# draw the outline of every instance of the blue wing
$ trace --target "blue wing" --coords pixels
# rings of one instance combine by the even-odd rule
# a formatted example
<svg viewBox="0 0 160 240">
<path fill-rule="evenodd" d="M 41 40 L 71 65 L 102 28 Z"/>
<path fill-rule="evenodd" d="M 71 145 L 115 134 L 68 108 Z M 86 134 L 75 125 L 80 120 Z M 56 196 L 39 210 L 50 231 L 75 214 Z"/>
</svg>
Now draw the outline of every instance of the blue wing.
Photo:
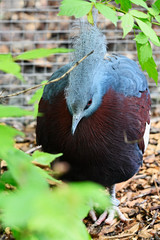
<svg viewBox="0 0 160 240">
<path fill-rule="evenodd" d="M 123 56 L 111 55 L 113 56 L 109 56 L 106 60 L 105 74 L 105 78 L 106 88 L 110 88 L 110 87 L 117 92 L 124 94 L 126 96 L 135 96 L 139 97 L 141 96 L 141 92 L 148 90 L 148 86 L 146 78 L 142 71 L 139 68 L 139 67 L 136 62 L 124 56 Z"/>
<path fill-rule="evenodd" d="M 66 76 L 62 79 L 58 81 L 45 86 L 43 94 L 43 96 L 42 96 L 44 100 L 48 100 L 50 101 L 62 91 L 63 91 L 66 86 L 67 86 L 68 82 L 68 75 Z M 65 73 L 71 68 L 72 63 L 70 63 L 66 65 L 57 70 L 55 73 L 53 73 L 49 80 L 50 81 L 52 80 L 60 77 Z"/>
</svg>

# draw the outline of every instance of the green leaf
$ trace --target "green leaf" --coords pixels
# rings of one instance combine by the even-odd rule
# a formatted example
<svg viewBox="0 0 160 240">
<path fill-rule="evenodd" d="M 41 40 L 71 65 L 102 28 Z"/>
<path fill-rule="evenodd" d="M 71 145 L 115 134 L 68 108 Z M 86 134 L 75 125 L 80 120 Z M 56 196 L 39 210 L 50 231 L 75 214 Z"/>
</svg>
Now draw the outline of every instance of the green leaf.
<svg viewBox="0 0 160 240">
<path fill-rule="evenodd" d="M 147 24 L 143 21 L 140 20 L 136 18 L 136 20 L 139 26 L 143 33 L 151 39 L 151 41 L 153 41 L 159 46 L 160 46 L 160 42 L 156 34 L 152 28 Z"/>
<path fill-rule="evenodd" d="M 90 204 L 91 202 L 96 205 L 102 205 L 104 210 L 111 205 L 109 199 L 106 195 L 104 188 L 97 184 L 86 182 L 88 183 L 75 183 L 68 185 L 63 185 L 52 190 L 48 188 L 42 189 L 40 185 L 35 188 L 30 185 L 24 186 L 15 191 L 8 194 L 0 194 L 0 206 L 3 210 L 1 214 L 1 219 L 3 219 L 3 225 L 11 227 L 11 229 L 16 239 L 35 240 L 35 239 L 42 240 L 48 240 L 52 239 L 57 240 L 63 239 L 64 240 L 89 240 L 91 239 L 82 220 L 87 214 L 90 209 Z"/>
<path fill-rule="evenodd" d="M 87 200 L 89 208 L 87 209 L 89 210 L 92 208 L 101 209 L 102 211 L 110 207 L 111 205 L 110 196 L 104 192 L 104 188 L 98 184 L 90 182 L 81 182 L 77 183 L 71 183 L 70 186 L 75 195 L 79 195 L 79 197 L 83 197 L 82 198 Z M 81 214 L 81 211 L 79 214 L 80 219 L 86 215 L 87 215 L 88 212 L 84 212 L 84 215 Z M 97 194 L 99 195 L 98 199 L 96 195 Z"/>
<path fill-rule="evenodd" d="M 55 184 L 60 184 L 63 182 L 60 180 L 58 180 L 50 175 L 46 170 L 39 168 L 41 167 L 37 167 L 36 166 L 37 170 L 41 176 L 42 178 L 43 176 L 43 180 L 44 179 L 53 181 L 51 182 Z"/>
<path fill-rule="evenodd" d="M 18 135 L 24 136 L 22 135 L 25 135 L 21 132 L 15 129 L 8 126 L 2 125 L 0 125 L 0 147 L 1 145 L 0 150 L 0 159 L 2 159 L 6 160 L 8 158 L 8 154 L 11 150 L 12 151 L 14 144 L 14 137 Z"/>
<path fill-rule="evenodd" d="M 104 192 L 100 186 L 92 183 L 77 183 L 75 184 L 71 184 L 68 186 L 63 187 L 63 184 L 61 188 L 56 188 L 54 192 L 53 191 L 53 196 L 45 196 L 46 199 L 40 198 L 37 202 L 37 213 L 34 220 L 30 222 L 30 225 L 34 231 L 37 229 L 45 229 L 50 233 L 48 226 L 55 226 L 54 230 L 54 234 L 52 238 L 57 240 L 62 239 L 69 240 L 73 239 L 73 240 L 77 239 L 81 240 L 88 239 L 85 228 L 83 229 L 82 221 L 81 219 L 85 217 L 90 209 L 90 202 L 94 202 L 94 199 L 96 199 L 96 203 L 103 203 L 103 208 L 109 206 L 109 202 Z M 50 206 L 50 209 L 48 210 L 47 206 Z M 63 226 L 63 231 L 62 229 L 60 226 Z M 103 191 L 103 197 L 101 196 Z M 65 211 L 65 217 L 63 216 Z"/>
<path fill-rule="evenodd" d="M 160 23 L 160 16 L 158 15 L 159 16 L 155 16 L 155 19 L 158 20 L 156 21 Z"/>
<path fill-rule="evenodd" d="M 151 78 L 156 82 L 154 83 L 158 84 L 158 74 L 157 67 L 153 58 L 152 56 L 149 60 L 148 58 L 148 61 L 141 65 L 143 70 L 146 70 L 150 78 Z"/>
<path fill-rule="evenodd" d="M 32 111 L 28 111 L 23 109 L 19 107 L 12 106 L 8 106 L 2 105 L 0 103 L 0 118 L 9 117 L 16 117 L 29 116 L 27 115 L 32 116 L 34 116 L 34 113 Z"/>
<path fill-rule="evenodd" d="M 146 3 L 142 0 L 130 0 L 131 2 L 139 6 L 141 6 L 147 9 L 148 11 L 148 7 Z"/>
<path fill-rule="evenodd" d="M 152 4 L 152 8 L 154 12 L 154 15 L 152 16 L 157 16 L 160 12 L 160 5 L 159 8 L 154 4 Z M 159 2 L 160 2 L 160 1 L 159 0 Z"/>
<path fill-rule="evenodd" d="M 38 107 L 39 105 L 38 104 L 42 96 L 43 92 L 43 90 L 45 86 L 43 86 L 36 91 L 28 102 L 28 104 L 34 104 L 34 117 L 37 117 L 38 115 L 38 113 L 40 117 L 40 112 L 39 114 L 38 111 Z M 45 83 L 48 81 L 43 81 L 40 83 Z"/>
<path fill-rule="evenodd" d="M 5 151 L 6 149 L 8 152 L 8 148 L 13 147 L 14 143 L 13 137 L 17 136 L 18 135 L 24 136 L 22 135 L 25 135 L 21 132 L 11 127 L 5 125 L 1 125 L 0 123 L 0 147 L 1 145 L 0 150 L 0 158 L 3 159 L 2 155 Z"/>
<path fill-rule="evenodd" d="M 155 41 L 152 40 L 152 43 L 157 46 L 159 47 L 160 45 L 160 43 L 155 42 Z M 160 42 L 160 38 L 158 36 L 159 42 Z"/>
<path fill-rule="evenodd" d="M 35 151 L 32 156 L 32 161 L 33 161 L 42 165 L 46 166 L 50 166 L 50 163 L 54 161 L 57 158 L 63 155 L 61 153 L 59 154 L 51 154 L 38 151 Z M 46 171 L 40 168 L 37 169 L 43 177 L 50 180 L 55 182 L 56 183 L 60 183 L 62 182 L 58 180 L 49 175 Z"/>
<path fill-rule="evenodd" d="M 152 8 L 149 9 L 149 13 L 155 17 L 156 16 L 160 13 L 160 8 L 159 10 L 155 4 L 152 4 Z M 151 11 L 151 9 L 152 9 L 152 10 Z M 152 12 L 154 13 L 151 13 Z"/>
<path fill-rule="evenodd" d="M 125 37 L 132 29 L 134 24 L 134 20 L 132 16 L 132 14 L 131 16 L 128 12 L 127 14 L 123 15 L 121 19 L 122 23 L 123 33 L 123 37 Z"/>
<path fill-rule="evenodd" d="M 150 14 L 150 15 L 155 16 L 157 15 L 157 10 L 154 9 L 156 8 L 148 8 L 148 10 Z"/>
<path fill-rule="evenodd" d="M 57 158 L 63 155 L 61 153 L 59 154 L 51 154 L 43 152 L 37 151 L 35 151 L 32 156 L 33 160 L 34 161 L 40 164 L 50 166 L 51 161 L 52 162 Z"/>
<path fill-rule="evenodd" d="M 152 24 L 150 20 L 148 19 L 139 19 L 150 27 L 152 27 Z"/>
<path fill-rule="evenodd" d="M 148 42 L 148 37 L 142 32 L 141 32 L 137 35 L 136 36 L 134 40 L 140 44 L 146 44 L 144 43 Z"/>
<path fill-rule="evenodd" d="M 160 0 L 158 0 L 154 2 L 154 4 L 157 8 L 157 10 L 158 8 L 160 12 Z"/>
<path fill-rule="evenodd" d="M 3 201 L 1 201 L 1 207 L 5 208 L 4 209 L 3 216 L 3 222 L 7 227 L 7 225 L 13 228 L 14 227 L 22 228 L 27 227 L 27 221 L 30 219 L 28 218 L 32 219 L 34 214 L 35 214 L 33 205 L 35 204 L 34 199 L 36 199 L 37 195 L 37 190 L 36 188 L 33 192 L 33 189 L 30 185 L 30 190 L 28 186 L 27 190 L 25 187 L 23 190 L 19 190 L 9 194 L 10 195 L 6 196 L 1 195 L 1 199 L 2 197 Z M 33 197 L 32 195 L 33 193 Z"/>
<path fill-rule="evenodd" d="M 100 3 L 96 3 L 95 6 L 101 14 L 111 21 L 112 22 L 113 22 L 115 26 L 117 25 L 118 17 L 116 15 L 116 11 L 113 10 L 109 7 L 105 5 Z"/>
<path fill-rule="evenodd" d="M 32 159 L 32 157 L 25 153 L 19 150 L 14 148 L 14 141 L 13 137 L 17 135 L 22 135 L 24 134 L 10 127 L 6 126 L 0 125 L 0 137 L 1 135 L 0 142 L 0 147 L 1 145 L 0 152 L 0 158 L 5 160 L 7 163 L 8 168 L 12 176 L 12 177 L 20 186 L 29 185 L 36 187 L 39 185 L 42 187 L 47 186 L 47 184 L 45 178 L 42 178 L 41 175 L 37 169 L 38 168 L 31 163 Z"/>
<path fill-rule="evenodd" d="M 137 49 L 139 62 L 142 68 L 142 70 L 146 70 L 149 76 L 149 77 L 153 78 L 157 85 L 158 81 L 158 76 L 157 67 L 152 56 L 151 55 L 151 53 L 149 53 L 148 57 L 146 59 L 142 56 L 141 50 L 143 45 L 139 44 L 136 42 Z M 150 55 L 151 57 L 149 58 Z"/>
<path fill-rule="evenodd" d="M 38 116 L 43 116 L 43 113 L 40 113 L 38 112 L 39 108 L 39 104 L 38 103 L 34 103 L 34 118 L 36 118 Z"/>
<path fill-rule="evenodd" d="M 6 187 L 4 182 L 1 180 L 0 181 L 0 193 L 5 191 Z"/>
<path fill-rule="evenodd" d="M 10 171 L 8 170 L 4 172 L 1 177 L 1 181 L 2 181 L 6 184 L 10 184 L 10 185 L 18 187 L 17 186 L 17 184 L 12 175 Z"/>
<path fill-rule="evenodd" d="M 139 52 L 141 61 L 143 63 L 147 62 L 149 58 L 150 59 L 152 56 L 152 50 L 151 46 L 149 42 L 146 43 L 140 46 L 139 50 L 141 51 Z"/>
<path fill-rule="evenodd" d="M 93 25 L 94 23 L 93 15 L 92 14 L 92 9 L 87 15 L 87 19 L 90 24 Z"/>
<path fill-rule="evenodd" d="M 58 53 L 67 53 L 73 51 L 73 49 L 59 48 L 46 49 L 44 48 L 38 48 L 40 49 L 36 49 L 25 52 L 21 54 L 14 58 L 16 60 L 29 60 L 34 59 L 47 57 L 53 54 Z"/>
<path fill-rule="evenodd" d="M 124 10 L 126 12 L 130 11 L 129 10 L 132 6 L 130 0 L 120 0 L 119 2 L 122 10 Z M 117 2 L 117 4 L 118 4 L 118 3 Z"/>
<path fill-rule="evenodd" d="M 40 100 L 42 96 L 43 92 L 45 86 L 43 86 L 37 90 L 36 91 L 32 96 L 30 100 L 27 102 L 30 104 L 38 103 Z M 41 84 L 47 83 L 49 81 L 46 80 L 44 81 L 42 81 Z"/>
<path fill-rule="evenodd" d="M 90 11 L 92 7 L 92 3 L 91 2 L 87 2 L 83 0 L 63 0 L 61 3 L 60 7 L 60 11 L 58 15 L 61 16 L 61 15 L 72 16 L 76 16 L 74 17 L 79 18 L 85 16 Z"/>
<path fill-rule="evenodd" d="M 140 18 L 144 18 L 144 19 L 148 18 L 148 15 L 140 11 L 136 10 L 132 10 L 129 12 L 132 16 Z"/>
<path fill-rule="evenodd" d="M 24 81 L 23 77 L 20 72 L 21 70 L 21 66 L 20 68 L 19 64 L 15 63 L 9 56 L 5 56 L 7 57 L 3 59 L 3 56 L 5 55 L 1 56 L 0 63 L 0 71 L 4 71 L 3 72 L 11 74 L 15 76 L 22 81 Z"/>
<path fill-rule="evenodd" d="M 13 61 L 12 56 L 11 54 L 0 54 L 0 61 Z"/>
<path fill-rule="evenodd" d="M 7 155 L 4 160 L 6 161 L 9 169 L 12 175 L 15 180 L 19 185 L 19 186 L 23 187 L 27 186 L 32 185 L 32 188 L 37 188 L 37 187 L 42 190 L 43 189 L 45 189 L 48 185 L 45 178 L 46 177 L 41 174 L 41 169 L 36 166 L 35 167 L 32 163 L 32 159 L 33 160 L 31 156 L 25 153 L 24 152 L 14 148 L 13 148 L 9 150 L 8 151 Z"/>
</svg>

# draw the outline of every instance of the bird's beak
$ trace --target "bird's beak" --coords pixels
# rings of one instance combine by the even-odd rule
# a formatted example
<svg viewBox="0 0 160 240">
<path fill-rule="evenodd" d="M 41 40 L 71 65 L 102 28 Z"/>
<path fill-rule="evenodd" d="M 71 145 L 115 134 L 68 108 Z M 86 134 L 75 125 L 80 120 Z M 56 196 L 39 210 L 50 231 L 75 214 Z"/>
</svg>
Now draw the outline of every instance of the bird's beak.
<svg viewBox="0 0 160 240">
<path fill-rule="evenodd" d="M 78 113 L 80 114 L 73 115 L 72 122 L 72 135 L 74 135 L 76 129 L 79 123 L 83 116 L 82 113 Z"/>
</svg>

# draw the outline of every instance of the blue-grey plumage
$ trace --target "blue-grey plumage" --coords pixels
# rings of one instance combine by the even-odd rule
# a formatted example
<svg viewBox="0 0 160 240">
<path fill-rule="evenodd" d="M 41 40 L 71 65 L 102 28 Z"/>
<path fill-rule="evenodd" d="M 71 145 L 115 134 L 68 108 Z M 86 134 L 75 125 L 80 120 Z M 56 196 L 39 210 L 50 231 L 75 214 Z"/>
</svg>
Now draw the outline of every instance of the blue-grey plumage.
<svg viewBox="0 0 160 240">
<path fill-rule="evenodd" d="M 76 51 L 73 53 L 72 60 L 73 64 L 75 63 L 84 56 L 93 50 L 95 52 L 86 59 L 75 69 L 70 73 L 68 80 L 68 85 L 65 90 L 67 106 L 68 106 L 69 110 L 73 116 L 72 132 L 75 132 L 77 126 L 80 121 L 83 117 L 87 117 L 93 114 L 97 110 L 101 103 L 104 95 L 109 88 L 112 87 L 112 89 L 127 96 L 136 96 L 140 97 L 141 95 L 140 91 L 143 91 L 147 89 L 147 83 L 146 79 L 144 75 L 139 69 L 138 65 L 133 61 L 123 56 L 111 56 L 106 59 L 107 50 L 106 49 L 106 38 L 97 27 L 83 21 L 84 22 L 80 22 L 80 31 L 79 36 L 76 37 L 74 41 L 73 47 Z M 88 105 L 88 104 L 91 99 L 92 103 Z"/>
<path fill-rule="evenodd" d="M 68 86 L 65 91 L 67 104 L 70 111 L 73 115 L 89 116 L 99 105 L 101 101 L 97 101 L 101 96 L 101 92 L 102 90 L 100 84 L 97 84 L 97 79 L 99 79 L 101 74 L 103 74 L 105 66 L 105 62 L 104 57 L 106 53 L 106 42 L 105 37 L 96 26 L 93 26 L 85 22 L 81 22 L 80 31 L 80 35 L 75 38 L 73 46 L 75 50 L 72 57 L 72 62 L 75 63 L 90 52 L 94 50 L 93 54 L 92 54 L 80 64 L 70 73 L 68 81 Z M 90 109 L 86 109 L 87 103 L 91 100 L 89 99 L 93 99 L 93 103 L 90 107 Z M 94 99 L 93 97 L 94 94 Z M 84 114 L 79 114 L 82 113 Z"/>
</svg>

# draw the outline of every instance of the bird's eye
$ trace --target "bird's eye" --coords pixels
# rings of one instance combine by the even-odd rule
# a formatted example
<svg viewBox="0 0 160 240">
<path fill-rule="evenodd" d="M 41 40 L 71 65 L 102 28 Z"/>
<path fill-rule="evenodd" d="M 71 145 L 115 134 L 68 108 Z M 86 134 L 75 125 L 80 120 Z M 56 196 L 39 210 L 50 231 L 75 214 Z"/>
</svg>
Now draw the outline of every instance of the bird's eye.
<svg viewBox="0 0 160 240">
<path fill-rule="evenodd" d="M 92 103 L 92 99 L 90 99 L 87 104 L 85 108 L 85 110 L 89 108 Z"/>
<path fill-rule="evenodd" d="M 90 99 L 87 104 L 87 106 L 90 106 L 92 103 L 92 99 Z"/>
</svg>

